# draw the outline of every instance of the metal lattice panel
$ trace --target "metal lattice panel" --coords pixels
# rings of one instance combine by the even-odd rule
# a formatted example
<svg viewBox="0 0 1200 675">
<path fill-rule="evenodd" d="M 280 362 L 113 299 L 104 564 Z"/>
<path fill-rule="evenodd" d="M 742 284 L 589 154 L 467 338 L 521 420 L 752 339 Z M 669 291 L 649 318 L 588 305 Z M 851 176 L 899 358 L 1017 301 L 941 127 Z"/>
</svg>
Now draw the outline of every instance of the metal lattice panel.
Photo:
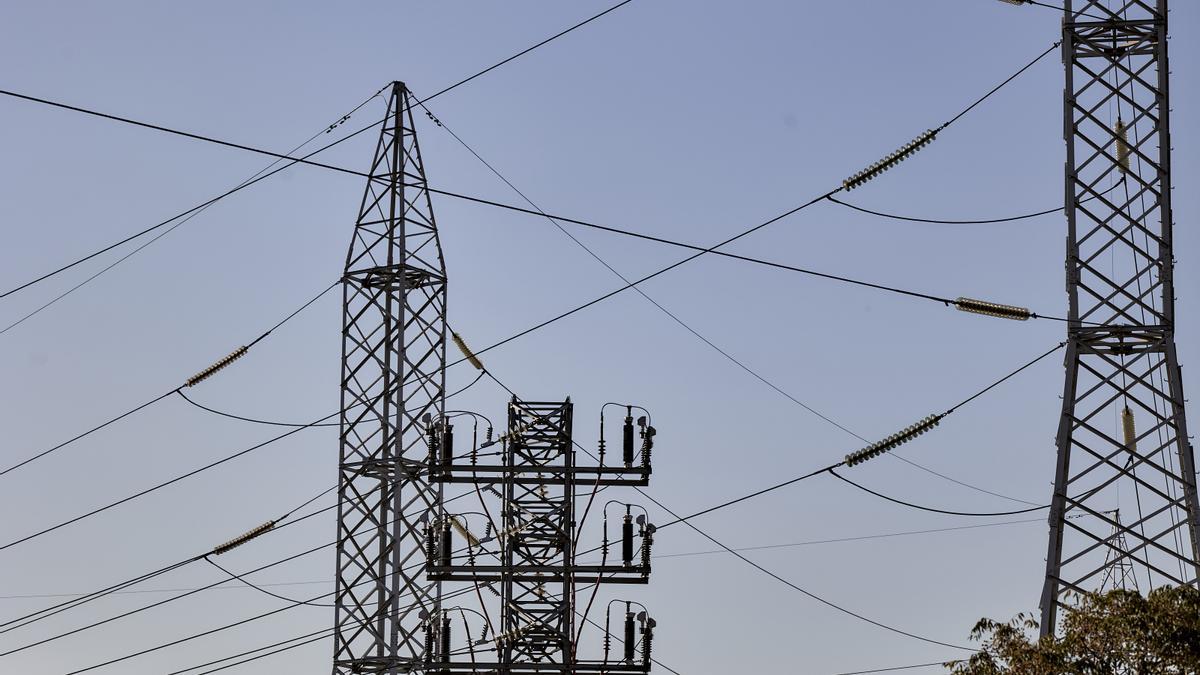
<svg viewBox="0 0 1200 675">
<path fill-rule="evenodd" d="M 439 491 L 426 477 L 423 417 L 441 418 L 444 406 L 445 331 L 446 292 L 444 264 L 412 117 L 410 95 L 403 83 L 393 83 L 387 111 L 347 257 L 343 286 L 343 352 L 341 382 L 342 399 L 335 616 L 334 674 L 408 672 L 424 661 L 426 648 L 421 609 L 434 611 L 440 592 L 440 585 L 424 578 L 423 529 L 417 521 L 438 503 Z"/>
<path fill-rule="evenodd" d="M 1065 117 L 1068 237 L 1067 284 L 1070 306 L 1063 412 L 1057 439 L 1058 452 L 1042 610 L 1042 633 L 1055 632 L 1059 608 L 1070 602 L 1070 594 L 1097 591 L 1115 565 L 1129 568 L 1142 591 L 1164 584 L 1197 584 L 1199 552 L 1197 538 L 1198 507 L 1193 452 L 1187 436 L 1182 388 L 1174 341 L 1174 305 L 1170 170 L 1166 0 L 1077 0 L 1067 3 L 1063 47 L 1066 70 Z"/>
</svg>

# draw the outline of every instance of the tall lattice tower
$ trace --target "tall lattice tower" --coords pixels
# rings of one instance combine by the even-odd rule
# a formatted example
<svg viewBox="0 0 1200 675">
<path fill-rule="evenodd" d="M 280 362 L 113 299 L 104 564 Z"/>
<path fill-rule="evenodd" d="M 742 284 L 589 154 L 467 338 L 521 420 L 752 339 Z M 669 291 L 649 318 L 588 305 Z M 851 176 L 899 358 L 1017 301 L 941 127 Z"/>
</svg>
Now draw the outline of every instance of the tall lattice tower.
<svg viewBox="0 0 1200 675">
<path fill-rule="evenodd" d="M 426 580 L 422 518 L 439 503 L 439 487 L 427 480 L 423 418 L 441 418 L 444 407 L 446 280 L 444 263 L 413 122 L 411 97 L 403 82 L 391 86 L 388 107 L 347 258 L 343 280 L 343 346 L 341 380 L 340 470 L 336 567 L 334 673 L 400 673 L 419 669 L 426 659 L 428 637 L 419 613 L 436 611 L 440 593 L 440 584 Z"/>
<path fill-rule="evenodd" d="M 1134 576 L 1154 585 L 1198 584 L 1198 508 L 1195 464 L 1185 422 L 1183 393 L 1174 339 L 1174 303 L 1167 47 L 1167 0 L 1068 0 L 1064 17 L 1066 179 L 1068 326 L 1064 404 L 1057 440 L 1058 457 L 1051 511 L 1046 576 L 1041 602 L 1043 635 L 1056 632 L 1058 611 L 1074 593 L 1090 593 L 1100 586 L 1112 553 L 1132 564 Z M 1135 513 L 1121 522 L 1112 513 L 1117 494 L 1126 500 L 1123 511 Z M 1126 550 L 1118 552 L 1114 532 L 1126 538 Z M 1115 416 L 1121 419 L 1115 430 L 1103 422 Z"/>
</svg>

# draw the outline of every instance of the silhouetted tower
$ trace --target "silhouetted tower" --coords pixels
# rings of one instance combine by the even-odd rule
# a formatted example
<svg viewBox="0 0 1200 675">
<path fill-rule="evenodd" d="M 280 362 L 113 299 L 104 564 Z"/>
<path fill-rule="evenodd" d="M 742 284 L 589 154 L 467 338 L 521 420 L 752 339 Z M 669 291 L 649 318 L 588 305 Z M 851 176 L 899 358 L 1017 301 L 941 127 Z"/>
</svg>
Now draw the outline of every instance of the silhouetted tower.
<svg viewBox="0 0 1200 675">
<path fill-rule="evenodd" d="M 439 488 L 428 481 L 423 418 L 442 419 L 444 397 L 446 282 L 445 269 L 413 122 L 410 95 L 404 84 L 396 81 L 391 88 L 387 110 L 345 265 L 341 390 L 340 461 L 333 673 L 410 673 L 426 661 L 427 637 L 418 610 L 436 611 L 441 586 L 426 579 L 422 518 L 438 504 Z"/>
<path fill-rule="evenodd" d="M 1041 604 L 1043 634 L 1057 631 L 1058 610 L 1073 592 L 1090 593 L 1103 583 L 1110 554 L 1118 554 L 1148 586 L 1196 584 L 1200 557 L 1195 463 L 1185 421 L 1183 392 L 1175 345 L 1166 0 L 1068 0 L 1064 17 L 1066 179 L 1068 331 L 1063 409 L 1057 440 L 1058 457 L 1051 510 L 1046 575 Z M 1136 514 L 1121 521 L 1110 510 L 1118 490 L 1136 505 Z M 1121 420 L 1119 433 L 1112 433 L 1104 422 L 1115 413 Z"/>
<path fill-rule="evenodd" d="M 1130 559 L 1128 545 L 1120 524 L 1121 520 L 1119 508 L 1111 513 L 1116 524 L 1106 545 L 1107 549 L 1104 577 L 1098 590 L 1102 592 L 1117 589 L 1137 591 L 1138 586 L 1134 571 L 1133 563 Z"/>
</svg>

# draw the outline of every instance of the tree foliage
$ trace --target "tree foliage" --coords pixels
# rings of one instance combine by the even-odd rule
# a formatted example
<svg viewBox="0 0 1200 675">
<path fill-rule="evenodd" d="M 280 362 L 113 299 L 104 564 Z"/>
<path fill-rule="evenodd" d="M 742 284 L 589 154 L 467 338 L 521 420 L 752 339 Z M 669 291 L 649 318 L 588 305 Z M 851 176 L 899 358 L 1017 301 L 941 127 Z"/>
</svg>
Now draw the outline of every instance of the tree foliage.
<svg viewBox="0 0 1200 675">
<path fill-rule="evenodd" d="M 950 665 L 955 675 L 1179 675 L 1200 673 L 1200 591 L 1191 586 L 1157 588 L 1144 597 L 1137 592 L 1118 589 L 1105 593 L 1076 597 L 1074 605 L 1065 611 L 1058 637 L 1037 638 L 1038 623 L 1031 617 L 1023 613 L 1005 624 L 986 618 L 978 621 L 971 634 L 972 640 L 982 641 L 982 649 L 966 661 Z"/>
</svg>

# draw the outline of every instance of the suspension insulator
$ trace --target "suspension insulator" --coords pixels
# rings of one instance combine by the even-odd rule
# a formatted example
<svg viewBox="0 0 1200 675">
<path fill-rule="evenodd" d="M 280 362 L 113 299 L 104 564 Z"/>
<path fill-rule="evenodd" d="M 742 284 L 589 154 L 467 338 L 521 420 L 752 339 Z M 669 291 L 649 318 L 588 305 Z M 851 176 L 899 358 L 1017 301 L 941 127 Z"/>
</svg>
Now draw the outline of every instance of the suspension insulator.
<svg viewBox="0 0 1200 675">
<path fill-rule="evenodd" d="M 627 415 L 624 421 L 622 442 L 623 440 L 623 462 L 626 467 L 631 467 L 634 459 L 634 433 L 633 420 L 632 416 Z"/>
<path fill-rule="evenodd" d="M 478 370 L 485 371 L 483 364 L 471 349 L 467 346 L 465 342 L 456 332 L 452 332 L 451 335 L 453 341 L 469 363 Z"/>
<path fill-rule="evenodd" d="M 190 388 L 209 378 L 232 363 L 246 354 L 249 348 L 248 346 L 241 346 L 226 356 L 186 380 L 185 385 Z"/>
<path fill-rule="evenodd" d="M 938 425 L 943 415 L 931 415 L 916 423 L 880 441 L 874 443 L 856 452 L 846 456 L 845 463 L 849 466 L 854 466 L 878 456 L 914 439 Z"/>
<path fill-rule="evenodd" d="M 451 619 L 447 616 L 443 616 L 441 626 L 440 643 L 441 641 L 441 660 L 446 661 L 450 661 L 451 651 Z"/>
<path fill-rule="evenodd" d="M 1137 449 L 1136 445 L 1137 437 L 1135 426 L 1135 422 L 1133 414 L 1129 407 L 1125 406 L 1121 413 L 1121 420 L 1124 444 L 1126 449 L 1132 453 L 1136 453 Z"/>
<path fill-rule="evenodd" d="M 636 642 L 635 631 L 635 616 L 633 612 L 626 612 L 624 628 L 624 660 L 628 663 L 632 663 L 634 659 Z"/>
<path fill-rule="evenodd" d="M 1114 128 L 1117 165 L 1122 173 L 1128 174 L 1130 167 L 1130 155 L 1131 151 L 1128 141 L 1128 128 L 1119 116 Z"/>
<path fill-rule="evenodd" d="M 622 525 L 622 556 L 623 564 L 627 567 L 632 565 L 633 555 L 633 525 L 632 518 L 628 513 L 624 517 Z"/>
<path fill-rule="evenodd" d="M 209 553 L 215 555 L 220 555 L 246 543 L 255 538 L 275 528 L 277 522 L 274 520 L 270 520 L 252 529 L 237 537 L 215 547 Z"/>
<path fill-rule="evenodd" d="M 851 190 L 864 184 L 911 156 L 927 145 L 936 138 L 938 130 L 931 129 L 925 132 L 896 151 L 843 181 L 844 189 Z"/>
<path fill-rule="evenodd" d="M 955 307 L 962 311 L 1000 318 L 1022 321 L 1030 319 L 1033 315 L 1029 309 L 1021 307 L 1001 304 L 963 297 L 959 297 L 954 302 Z"/>
</svg>

